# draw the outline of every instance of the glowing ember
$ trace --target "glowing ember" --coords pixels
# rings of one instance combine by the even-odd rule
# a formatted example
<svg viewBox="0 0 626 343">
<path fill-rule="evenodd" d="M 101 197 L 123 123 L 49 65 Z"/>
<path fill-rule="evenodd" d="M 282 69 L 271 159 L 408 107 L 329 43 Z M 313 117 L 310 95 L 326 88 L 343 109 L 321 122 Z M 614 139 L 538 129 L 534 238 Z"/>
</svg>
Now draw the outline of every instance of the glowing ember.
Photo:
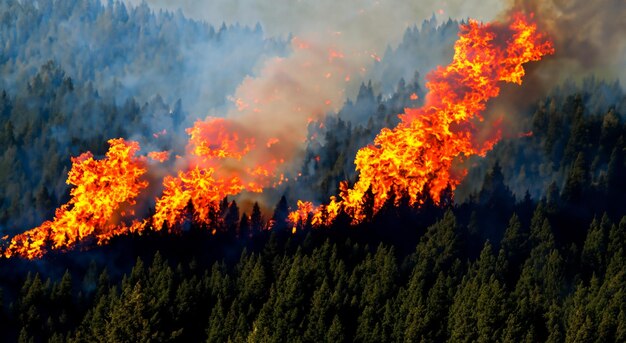
<svg viewBox="0 0 626 343">
<path fill-rule="evenodd" d="M 518 136 L 519 138 L 526 137 L 531 137 L 533 136 L 533 132 L 531 131 L 527 131 L 529 132 L 524 132 L 519 134 Z"/>
<path fill-rule="evenodd" d="M 158 132 L 154 133 L 153 132 L 153 136 L 155 139 L 161 137 L 159 136 L 163 136 L 167 134 L 167 130 L 165 129 L 162 130 Z"/>
<path fill-rule="evenodd" d="M 168 151 L 162 151 L 158 152 L 154 151 L 156 152 L 149 152 L 148 155 L 149 158 L 155 161 L 162 163 L 170 159 L 170 152 Z"/>
<path fill-rule="evenodd" d="M 328 54 L 328 61 L 331 62 L 336 59 L 342 59 L 344 58 L 344 54 L 341 52 L 337 51 L 333 49 L 329 49 Z"/>
<path fill-rule="evenodd" d="M 89 151 L 71 160 L 73 164 L 68 176 L 67 183 L 75 187 L 70 191 L 71 201 L 57 209 L 54 220 L 45 222 L 40 226 L 13 237 L 4 253 L 4 257 L 19 256 L 29 258 L 41 257 L 46 251 L 70 248 L 85 238 L 92 237 L 101 243 L 118 234 L 137 229 L 141 223 L 134 221 L 129 225 L 124 224 L 128 220 L 120 210 L 135 204 L 135 198 L 148 183 L 140 179 L 145 172 L 145 158 L 139 158 L 134 156 L 139 149 L 139 144 L 121 139 L 109 140 L 110 148 L 103 160 L 95 160 Z M 133 215 L 131 210 L 128 215 Z"/>
<path fill-rule="evenodd" d="M 271 138 L 267 141 L 266 145 L 268 149 L 269 148 L 273 146 L 275 144 L 279 142 L 279 139 L 277 138 Z"/>
<path fill-rule="evenodd" d="M 356 169 L 359 173 L 359 179 L 351 189 L 343 182 L 340 188 L 340 199 L 332 198 L 328 205 L 315 208 L 308 202 L 298 202 L 298 210 L 289 216 L 294 224 L 299 225 L 307 220 L 309 213 L 313 214 L 312 225 L 329 224 L 342 209 L 357 223 L 364 219 L 363 198 L 369 188 L 374 195 L 373 212 L 377 212 L 383 206 L 391 190 L 408 193 L 412 205 L 418 203 L 420 196 L 427 192 L 437 204 L 442 192 L 448 187 L 453 189 L 459 184 L 466 171 L 453 175 L 451 168 L 454 160 L 462 160 L 472 155 L 484 155 L 499 139 L 499 130 L 493 130 L 486 140 L 478 141 L 475 123 L 483 120 L 480 114 L 485 108 L 487 100 L 498 95 L 499 91 L 498 81 L 505 81 L 520 84 L 524 74 L 523 63 L 539 60 L 544 55 L 553 53 L 552 44 L 536 31 L 536 25 L 528 23 L 522 15 L 517 15 L 508 28 L 498 24 L 482 24 L 472 20 L 461 28 L 452 62 L 446 68 L 440 67 L 428 75 L 426 87 L 430 90 L 422 108 L 406 108 L 399 125 L 393 129 L 383 129 L 374 140 L 374 144 L 361 149 L 355 159 Z"/>
</svg>

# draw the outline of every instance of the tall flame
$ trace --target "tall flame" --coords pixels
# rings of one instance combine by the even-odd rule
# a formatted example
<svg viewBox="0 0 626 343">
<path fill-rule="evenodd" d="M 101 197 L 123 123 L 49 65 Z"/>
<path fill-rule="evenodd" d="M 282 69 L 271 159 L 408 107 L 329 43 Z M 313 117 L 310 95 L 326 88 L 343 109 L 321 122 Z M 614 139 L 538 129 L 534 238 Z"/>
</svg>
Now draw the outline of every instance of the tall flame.
<svg viewBox="0 0 626 343">
<path fill-rule="evenodd" d="M 299 210 L 291 213 L 290 220 L 297 225 L 303 225 L 311 212 L 313 225 L 330 224 L 342 208 L 357 223 L 364 219 L 364 197 L 369 188 L 374 195 L 373 208 L 374 213 L 381 209 L 392 190 L 406 192 L 412 205 L 416 204 L 424 193 L 428 193 L 435 203 L 439 203 L 442 192 L 449 187 L 453 190 L 460 182 L 466 171 L 454 174 L 452 170 L 453 162 L 474 155 L 485 155 L 501 137 L 498 129 L 492 130 L 486 139 L 479 139 L 477 123 L 483 121 L 481 114 L 488 100 L 499 94 L 499 81 L 521 84 L 524 71 L 522 64 L 540 59 L 544 55 L 553 53 L 552 43 L 548 41 L 538 32 L 535 24 L 530 23 L 521 15 L 516 15 L 508 27 L 497 24 L 484 24 L 471 20 L 461 27 L 452 62 L 447 67 L 440 67 L 428 75 L 426 86 L 430 91 L 422 108 L 406 108 L 404 114 L 400 115 L 401 121 L 394 129 L 383 129 L 374 140 L 374 144 L 359 150 L 354 161 L 360 177 L 351 189 L 344 181 L 340 188 L 340 199 L 333 197 L 328 205 L 314 208 L 307 202 L 298 202 Z"/>
<path fill-rule="evenodd" d="M 256 143 L 254 138 L 240 138 L 240 130 L 234 121 L 229 121 L 222 118 L 209 118 L 204 121 L 199 121 L 191 128 L 187 130 L 190 136 L 189 148 L 192 161 L 188 170 L 179 172 L 177 176 L 166 176 L 163 183 L 164 187 L 163 195 L 156 201 L 156 212 L 153 218 L 153 227 L 159 230 L 166 224 L 171 227 L 182 223 L 189 204 L 193 205 L 195 220 L 209 225 L 216 218 L 211 215 L 217 212 L 219 201 L 230 195 L 235 195 L 243 191 L 260 192 L 268 185 L 279 163 L 271 155 L 263 154 L 252 156 L 255 151 Z M 246 168 L 232 167 L 239 164 L 242 158 L 256 159 L 256 168 Z M 263 149 L 266 143 L 261 143 Z"/>
<path fill-rule="evenodd" d="M 134 220 L 129 226 L 123 221 L 133 215 L 132 210 L 123 213 L 123 208 L 134 205 L 136 196 L 149 184 L 140 178 L 146 173 L 145 158 L 139 158 L 134 156 L 139 149 L 139 143 L 120 139 L 113 139 L 108 141 L 110 148 L 103 160 L 95 160 L 90 151 L 72 159 L 72 167 L 68 174 L 67 183 L 75 187 L 70 191 L 71 200 L 56 210 L 54 220 L 45 222 L 40 226 L 13 237 L 4 253 L 4 257 L 19 256 L 30 258 L 40 258 L 48 249 L 66 249 L 89 237 L 95 238 L 99 244 L 116 235 L 133 230 L 140 224 Z"/>
<path fill-rule="evenodd" d="M 91 238 L 101 244 L 116 235 L 148 229 L 175 228 L 192 215 L 197 222 L 210 224 L 218 220 L 219 201 L 225 197 L 243 192 L 259 192 L 287 180 L 283 172 L 285 161 L 295 157 L 293 142 L 301 141 L 291 129 L 303 123 L 301 116 L 285 118 L 291 125 L 279 126 L 265 120 L 265 114 L 276 108 L 289 109 L 294 105 L 289 92 L 301 93 L 300 86 L 292 90 L 293 80 L 285 84 L 286 94 L 276 91 L 274 81 L 266 84 L 260 80 L 247 80 L 241 92 L 247 94 L 246 100 L 237 100 L 238 109 L 246 112 L 235 119 L 211 118 L 197 122 L 187 131 L 190 136 L 188 155 L 182 158 L 187 168 L 163 179 L 163 194 L 156 200 L 154 217 L 138 222 L 132 209 L 140 192 L 149 185 L 142 177 L 147 171 L 147 158 L 134 156 L 139 150 L 139 143 L 117 139 L 109 140 L 110 148 L 103 160 L 95 160 L 90 152 L 73 159 L 67 182 L 75 187 L 70 191 L 71 201 L 57 209 L 54 219 L 14 237 L 6 243 L 2 255 L 38 258 L 50 250 L 65 250 L 83 240 Z M 360 150 L 354 160 L 360 178 L 351 189 L 345 182 L 341 184 L 340 197 L 331 199 L 329 204 L 316 207 L 310 202 L 298 201 L 298 209 L 288 216 L 297 227 L 312 218 L 312 225 L 330 224 L 343 210 L 357 223 L 365 218 L 364 200 L 369 191 L 373 196 L 373 213 L 377 212 L 388 199 L 392 190 L 406 192 L 414 205 L 426 194 L 439 203 L 443 189 L 458 185 L 465 172 L 452 173 L 453 162 L 474 155 L 484 155 L 499 140 L 499 130 L 493 130 L 484 138 L 479 138 L 477 122 L 484 121 L 480 114 L 489 99 L 499 94 L 499 80 L 520 84 L 524 74 L 523 63 L 537 60 L 553 51 L 552 44 L 519 14 L 508 27 L 498 24 L 481 24 L 473 20 L 462 26 L 452 63 L 444 68 L 440 67 L 429 75 L 426 86 L 430 90 L 421 109 L 406 108 L 398 126 L 393 129 L 383 129 L 375 139 L 374 144 Z M 314 83 L 306 108 L 315 115 L 341 97 L 335 92 L 321 92 L 326 88 Z M 327 69 L 335 71 L 320 78 L 323 82 L 335 74 L 345 74 L 341 53 L 329 49 Z M 169 151 L 147 153 L 148 157 L 157 162 L 169 161 Z M 265 100 L 248 100 L 256 95 L 245 93 L 259 88 L 272 96 Z M 268 72 L 272 80 L 286 80 L 277 63 Z M 294 39 L 294 44 L 301 49 L 308 49 L 307 45 Z"/>
</svg>

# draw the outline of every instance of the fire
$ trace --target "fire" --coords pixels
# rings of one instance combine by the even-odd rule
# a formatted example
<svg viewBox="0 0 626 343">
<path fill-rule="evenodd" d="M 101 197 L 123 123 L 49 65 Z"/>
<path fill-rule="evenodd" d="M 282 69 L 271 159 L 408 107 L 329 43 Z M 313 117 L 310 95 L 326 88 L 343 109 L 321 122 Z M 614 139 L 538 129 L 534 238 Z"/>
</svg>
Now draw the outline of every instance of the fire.
<svg viewBox="0 0 626 343">
<path fill-rule="evenodd" d="M 208 224 L 215 222 L 220 200 L 227 196 L 239 194 L 244 191 L 255 192 L 261 192 L 263 188 L 269 185 L 277 167 L 284 161 L 278 161 L 274 159 L 264 159 L 258 160 L 254 168 L 229 168 L 240 162 L 243 158 L 254 159 L 254 153 L 261 148 L 269 149 L 281 141 L 277 138 L 270 138 L 263 146 L 257 146 L 254 138 L 240 138 L 241 129 L 232 121 L 221 118 L 209 118 L 204 121 L 199 121 L 191 128 L 186 131 L 190 134 L 190 143 L 188 148 L 192 159 L 189 170 L 178 172 L 177 176 L 168 176 L 164 178 L 163 184 L 164 188 L 162 196 L 156 201 L 155 213 L 152 219 L 152 225 L 158 231 L 166 224 L 170 227 L 183 224 L 189 205 L 193 206 L 193 217 L 198 222 Z M 266 158 L 272 155 L 264 154 L 259 154 Z"/>
<path fill-rule="evenodd" d="M 139 148 L 139 143 L 120 139 L 108 140 L 110 147 L 104 159 L 96 161 L 90 151 L 72 159 L 72 166 L 66 182 L 74 187 L 70 192 L 71 200 L 56 210 L 55 218 L 51 221 L 46 221 L 40 226 L 13 237 L 3 254 L 5 257 L 18 256 L 29 258 L 38 258 L 49 250 L 68 249 L 84 239 L 91 237 L 101 243 L 120 233 L 136 230 L 140 223 L 132 220 L 129 226 L 125 224 L 128 215 L 133 216 L 132 210 L 126 215 L 121 210 L 135 204 L 135 199 L 139 192 L 147 186 L 147 182 L 140 178 L 146 173 L 145 158 L 134 157 Z"/>
<path fill-rule="evenodd" d="M 158 162 L 162 163 L 170 159 L 170 152 L 168 151 L 154 151 L 148 153 L 148 157 L 153 160 Z"/>
<path fill-rule="evenodd" d="M 308 202 L 298 202 L 298 210 L 290 215 L 293 224 L 302 225 L 311 213 L 312 225 L 329 224 L 342 209 L 353 218 L 353 224 L 364 220 L 364 198 L 369 189 L 374 194 L 373 209 L 374 213 L 381 209 L 392 189 L 409 195 L 411 205 L 419 204 L 420 197 L 427 193 L 437 204 L 445 188 L 454 189 L 460 182 L 466 171 L 454 175 L 452 171 L 453 162 L 462 160 L 472 155 L 484 155 L 500 138 L 500 130 L 492 130 L 487 140 L 478 141 L 476 123 L 484 121 L 481 115 L 488 100 L 498 95 L 500 80 L 520 84 L 525 72 L 522 64 L 540 59 L 544 55 L 553 53 L 552 43 L 548 41 L 538 32 L 535 24 L 530 23 L 521 15 L 516 15 L 508 27 L 498 24 L 484 24 L 471 20 L 461 27 L 459 38 L 455 44 L 455 53 L 452 61 L 447 67 L 439 67 L 428 75 L 426 86 L 430 91 L 426 97 L 424 106 L 420 108 L 406 108 L 404 114 L 400 115 L 401 121 L 394 129 L 383 129 L 374 140 L 374 144 L 360 149 L 355 158 L 356 169 L 359 173 L 359 179 L 350 189 L 345 182 L 340 185 L 340 199 L 333 197 L 328 205 L 315 208 Z"/>
<path fill-rule="evenodd" d="M 103 160 L 95 160 L 90 152 L 73 159 L 67 182 L 72 185 L 71 200 L 57 210 L 54 219 L 5 241 L 2 255 L 37 258 L 49 251 L 69 249 L 82 240 L 92 239 L 101 244 L 116 235 L 150 229 L 177 229 L 188 220 L 209 225 L 220 220 L 219 203 L 223 198 L 245 192 L 261 192 L 289 181 L 289 174 L 285 174 L 284 162 L 297 156 L 292 142 L 306 140 L 304 129 L 300 140 L 291 128 L 304 127 L 323 115 L 327 106 L 340 102 L 340 92 L 332 91 L 332 75 L 345 75 L 349 66 L 341 61 L 345 55 L 334 49 L 320 50 L 294 37 L 294 44 L 301 55 L 290 63 L 295 66 L 315 55 L 304 54 L 301 50 L 318 53 L 333 71 L 327 78 L 315 72 L 301 71 L 293 76 L 314 75 L 317 82 L 296 82 L 283 74 L 284 60 L 277 60 L 262 72 L 270 75 L 271 83 L 261 79 L 246 79 L 238 91 L 234 101 L 238 114 L 233 118 L 209 118 L 195 123 L 187 132 L 190 136 L 186 155 L 176 155 L 176 165 L 185 167 L 175 174 L 164 177 L 162 195 L 155 200 L 155 215 L 143 221 L 136 221 L 133 206 L 138 195 L 149 183 L 142 178 L 147 171 L 147 157 L 135 157 L 140 148 L 137 142 L 114 139 L 109 141 L 110 148 Z M 444 68 L 440 67 L 428 76 L 426 87 L 430 90 L 422 108 L 406 108 L 397 127 L 380 131 L 372 145 L 361 149 L 354 160 L 360 179 L 350 188 L 346 182 L 340 184 L 340 196 L 331 198 L 328 204 L 318 207 L 309 202 L 298 201 L 298 209 L 287 217 L 293 224 L 292 233 L 309 224 L 316 226 L 328 224 L 344 210 L 357 223 L 365 219 L 364 202 L 367 193 L 373 195 L 373 212 L 380 210 L 392 190 L 407 193 L 412 204 L 417 204 L 425 193 L 438 203 L 443 189 L 456 187 L 465 172 L 453 174 L 452 163 L 470 156 L 485 154 L 499 140 L 499 131 L 491 132 L 487 139 L 478 139 L 476 124 L 484 121 L 480 114 L 485 108 L 487 100 L 498 95 L 500 81 L 520 83 L 524 72 L 522 64 L 553 52 L 552 45 L 521 16 L 517 16 L 508 28 L 498 24 L 482 24 L 472 21 L 462 27 L 452 63 Z M 312 118 L 287 116 L 288 125 L 278 127 L 265 116 L 302 107 Z M 152 160 L 163 162 L 171 158 L 168 150 L 147 153 Z M 287 82 L 289 86 L 277 90 L 275 82 Z M 411 100 L 417 100 L 417 95 L 412 93 Z"/>
<path fill-rule="evenodd" d="M 342 59 L 345 57 L 343 53 L 339 51 L 335 50 L 331 48 L 331 49 L 328 50 L 328 60 L 329 62 L 333 62 L 336 59 Z"/>
<path fill-rule="evenodd" d="M 267 148 L 269 148 L 273 146 L 275 144 L 279 143 L 280 140 L 277 138 L 272 138 L 268 139 L 268 140 L 266 144 Z"/>
<path fill-rule="evenodd" d="M 412 93 L 410 96 L 410 100 L 415 101 L 416 99 L 417 101 L 419 97 L 418 96 L 416 93 Z"/>
</svg>

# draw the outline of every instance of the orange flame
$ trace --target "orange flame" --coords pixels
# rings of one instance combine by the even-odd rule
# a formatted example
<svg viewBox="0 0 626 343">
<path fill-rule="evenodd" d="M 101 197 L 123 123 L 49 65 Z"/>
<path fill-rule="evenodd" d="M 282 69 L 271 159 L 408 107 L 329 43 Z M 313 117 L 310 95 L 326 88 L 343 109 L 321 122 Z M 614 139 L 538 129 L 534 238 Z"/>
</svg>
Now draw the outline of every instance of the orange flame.
<svg viewBox="0 0 626 343">
<path fill-rule="evenodd" d="M 154 151 L 148 153 L 148 157 L 153 160 L 158 162 L 162 163 L 170 159 L 170 152 L 168 151 Z"/>
<path fill-rule="evenodd" d="M 470 20 L 467 25 L 462 25 L 452 62 L 446 67 L 440 67 L 428 75 L 426 87 L 430 90 L 422 108 L 406 108 L 404 114 L 400 115 L 401 121 L 394 129 L 383 129 L 374 140 L 374 144 L 358 151 L 355 159 L 356 169 L 359 173 L 359 179 L 351 189 L 344 181 L 340 188 L 340 199 L 332 198 L 328 205 L 315 208 L 309 202 L 298 202 L 298 210 L 289 217 L 295 225 L 305 222 L 310 212 L 313 225 L 330 224 L 342 208 L 357 223 L 364 219 L 363 198 L 369 188 L 374 195 L 373 213 L 381 209 L 392 190 L 406 192 L 410 198 L 410 203 L 414 206 L 425 192 L 438 204 L 442 193 L 448 187 L 454 189 L 460 182 L 466 171 L 454 176 L 451 170 L 454 160 L 462 160 L 472 155 L 485 155 L 501 137 L 498 129 L 490 134 L 489 138 L 481 142 L 476 137 L 476 123 L 483 120 L 480 114 L 486 107 L 487 100 L 499 94 L 499 80 L 520 84 L 524 74 L 523 63 L 539 60 L 544 55 L 553 53 L 553 45 L 537 32 L 536 24 L 528 23 L 522 15 L 516 15 L 508 28 L 498 24 L 483 24 Z"/>
<path fill-rule="evenodd" d="M 275 137 L 268 139 L 267 143 L 266 144 L 267 148 L 269 148 L 273 146 L 274 144 L 279 143 L 280 140 L 277 138 L 273 138 Z"/>
<path fill-rule="evenodd" d="M 69 248 L 85 238 L 92 237 L 101 243 L 120 233 L 136 230 L 141 223 L 134 221 L 129 225 L 123 224 L 127 219 L 121 209 L 135 204 L 135 199 L 139 192 L 147 186 L 147 182 L 140 179 L 145 172 L 145 158 L 139 158 L 134 156 L 139 149 L 139 143 L 120 139 L 113 139 L 108 141 L 110 148 L 103 160 L 95 160 L 89 151 L 71 160 L 73 164 L 66 182 L 75 187 L 70 191 L 71 201 L 57 209 L 54 220 L 45 222 L 40 226 L 13 237 L 3 254 L 5 257 L 18 256 L 29 258 L 39 258 L 49 249 L 56 250 Z"/>
<path fill-rule="evenodd" d="M 268 113 L 274 107 L 266 107 L 274 101 L 288 99 L 290 93 L 278 93 L 263 83 L 258 87 L 249 87 L 244 90 L 264 89 L 267 96 L 260 102 L 253 93 L 245 98 L 259 107 L 246 112 L 240 121 L 212 118 L 197 122 L 187 131 L 190 136 L 187 157 L 176 156 L 178 164 L 187 163 L 186 169 L 163 179 L 163 195 L 156 200 L 154 217 L 143 222 L 135 221 L 132 207 L 140 191 L 149 185 L 141 178 L 146 172 L 146 157 L 135 157 L 140 144 L 119 139 L 109 140 L 110 148 L 103 160 L 95 160 L 90 152 L 72 159 L 73 165 L 66 181 L 73 186 L 71 201 L 57 209 L 54 220 L 12 238 L 2 254 L 6 257 L 17 256 L 37 259 L 50 250 L 61 250 L 73 247 L 81 240 L 92 238 L 101 244 L 116 235 L 151 227 L 158 230 L 164 227 L 175 228 L 192 215 L 195 221 L 209 225 L 219 219 L 219 200 L 243 192 L 261 192 L 265 187 L 276 186 L 289 181 L 280 166 L 293 154 L 280 146 L 289 139 L 291 133 L 274 132 L 270 134 L 257 128 L 240 124 L 245 120 L 262 123 L 255 112 Z M 521 83 L 524 74 L 523 63 L 536 60 L 553 51 L 552 46 L 522 16 L 517 16 L 508 28 L 498 25 L 482 24 L 472 21 L 463 26 L 452 63 L 431 73 L 426 86 L 430 90 L 421 109 L 407 108 L 396 128 L 381 131 L 372 145 L 357 152 L 355 163 L 360 179 L 351 189 L 345 182 L 340 185 L 340 197 L 331 197 L 329 204 L 315 208 L 312 203 L 299 201 L 297 210 L 289 215 L 294 231 L 310 222 L 314 226 L 328 224 L 344 210 L 357 223 L 365 217 L 362 204 L 365 193 L 370 189 L 374 195 L 374 211 L 379 211 L 392 189 L 407 191 L 413 205 L 426 192 L 438 203 L 442 190 L 449 186 L 454 189 L 463 175 L 453 175 L 450 169 L 454 160 L 485 153 L 499 140 L 499 132 L 494 132 L 485 140 L 476 139 L 475 121 L 482 121 L 480 114 L 489 99 L 498 95 L 498 81 Z M 322 103 L 329 105 L 337 102 L 337 98 L 326 98 L 316 85 L 315 109 Z M 342 68 L 339 61 L 344 55 L 330 48 L 329 61 Z M 158 161 L 169 159 L 169 152 L 149 152 L 148 157 Z M 243 99 L 235 103 L 240 111 L 249 105 Z M 299 87 L 289 89 L 300 93 Z M 246 85 L 256 85 L 251 79 Z"/>
<path fill-rule="evenodd" d="M 159 230 L 166 224 L 171 227 L 181 224 L 185 218 L 185 214 L 189 204 L 193 205 L 195 221 L 207 224 L 215 221 L 219 203 L 224 197 L 241 193 L 242 191 L 261 192 L 264 186 L 269 185 L 277 167 L 282 161 L 271 160 L 258 162 L 253 169 L 228 168 L 254 153 L 256 147 L 254 138 L 240 139 L 239 129 L 234 122 L 221 118 L 209 118 L 204 121 L 199 121 L 191 128 L 186 131 L 191 135 L 189 148 L 193 160 L 188 171 L 180 171 L 176 177 L 170 176 L 165 177 L 163 183 L 164 189 L 163 194 L 156 202 L 155 214 L 152 223 L 154 228 Z M 263 147 L 268 149 L 279 142 L 279 138 L 270 138 Z"/>
</svg>

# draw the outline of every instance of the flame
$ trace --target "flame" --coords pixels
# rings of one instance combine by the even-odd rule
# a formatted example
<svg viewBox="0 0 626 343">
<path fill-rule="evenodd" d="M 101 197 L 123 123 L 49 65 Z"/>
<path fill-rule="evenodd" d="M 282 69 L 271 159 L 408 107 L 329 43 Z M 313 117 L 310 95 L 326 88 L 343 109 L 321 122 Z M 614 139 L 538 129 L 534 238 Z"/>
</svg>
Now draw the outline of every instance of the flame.
<svg viewBox="0 0 626 343">
<path fill-rule="evenodd" d="M 158 162 L 162 163 L 170 159 L 170 152 L 168 151 L 154 151 L 148 153 L 148 157 L 153 160 Z"/>
<path fill-rule="evenodd" d="M 269 139 L 268 140 L 266 144 L 267 148 L 269 148 L 273 146 L 273 145 L 278 143 L 281 141 L 277 138 L 274 137 Z"/>
<path fill-rule="evenodd" d="M 416 93 L 412 93 L 410 96 L 410 100 L 415 101 L 416 99 L 417 101 L 419 97 L 418 96 Z"/>
<path fill-rule="evenodd" d="M 302 71 L 291 76 L 312 75 L 318 83 L 298 82 L 282 73 L 287 60 L 277 59 L 264 70 L 271 82 L 261 79 L 246 79 L 234 97 L 237 115 L 233 118 L 209 118 L 195 123 L 187 132 L 190 136 L 186 155 L 176 155 L 176 165 L 184 169 L 163 178 L 163 194 L 155 200 L 155 214 L 149 219 L 138 221 L 132 208 L 139 193 L 149 185 L 142 178 L 146 171 L 146 157 L 135 157 L 140 144 L 122 139 L 109 140 L 110 148 L 103 160 L 95 160 L 90 152 L 73 159 L 67 183 L 73 185 L 71 201 L 57 209 L 54 219 L 12 238 L 2 252 L 5 257 L 18 256 L 37 259 L 48 251 L 69 249 L 82 240 L 91 238 L 102 244 L 115 235 L 149 229 L 177 229 L 192 216 L 194 221 L 208 225 L 220 220 L 219 203 L 224 197 L 246 192 L 261 192 L 264 188 L 275 187 L 289 181 L 283 164 L 296 156 L 293 143 L 305 140 L 305 122 L 311 123 L 323 115 L 326 106 L 340 102 L 340 93 L 332 91 L 332 75 L 345 75 L 349 66 L 342 62 L 344 54 L 333 48 L 324 51 L 294 37 L 297 54 L 291 65 L 307 65 L 319 70 L 308 58 L 319 55 L 333 73 L 326 78 L 313 71 Z M 478 139 L 476 122 L 483 122 L 479 113 L 485 109 L 487 100 L 498 95 L 498 81 L 521 83 L 524 74 L 523 63 L 536 60 L 553 51 L 552 45 L 536 32 L 536 26 L 517 15 L 509 27 L 472 21 L 462 27 L 452 63 L 444 68 L 440 67 L 427 77 L 429 92 L 421 109 L 406 108 L 396 129 L 382 129 L 372 145 L 359 150 L 354 161 L 360 178 L 351 189 L 346 182 L 340 183 L 340 197 L 331 197 L 328 204 L 316 207 L 310 202 L 299 201 L 297 210 L 289 215 L 293 233 L 308 224 L 315 226 L 328 224 L 344 210 L 357 223 L 364 219 L 363 199 L 369 188 L 374 196 L 374 212 L 380 209 L 393 189 L 408 193 L 413 205 L 426 193 L 438 203 L 443 189 L 457 186 L 465 172 L 452 174 L 453 161 L 485 153 L 499 140 L 499 131 L 491 132 L 486 139 Z M 284 117 L 287 124 L 279 127 L 265 118 L 268 114 L 302 108 L 313 117 Z M 162 162 L 170 158 L 168 151 L 148 153 L 149 158 Z M 289 128 L 301 127 L 301 138 Z M 287 83 L 286 87 L 278 89 L 275 82 Z"/>
<path fill-rule="evenodd" d="M 46 251 L 70 248 L 85 238 L 94 237 L 100 244 L 115 235 L 136 230 L 141 223 L 133 220 L 130 225 L 124 224 L 128 216 L 134 215 L 132 210 L 127 214 L 120 211 L 124 208 L 134 205 L 136 196 L 149 184 L 141 179 L 146 171 L 144 158 L 134 157 L 139 148 L 139 143 L 120 139 L 108 140 L 110 147 L 104 159 L 96 161 L 90 151 L 72 159 L 72 166 L 66 182 L 74 187 L 70 192 L 71 200 L 56 210 L 54 220 L 45 222 L 40 226 L 13 237 L 3 254 L 5 257 L 18 256 L 29 258 L 40 258 Z"/>
<path fill-rule="evenodd" d="M 500 24 L 482 24 L 473 20 L 461 26 L 459 38 L 455 44 L 455 53 L 452 61 L 447 67 L 439 67 L 428 75 L 426 87 L 430 90 L 422 108 L 406 108 L 398 126 L 392 129 L 383 129 L 374 140 L 374 144 L 359 150 L 354 161 L 360 177 L 351 189 L 344 181 L 340 186 L 340 199 L 332 197 L 329 204 L 314 208 L 310 202 L 298 202 L 298 209 L 289 217 L 295 225 L 303 225 L 311 212 L 313 225 L 330 224 L 342 209 L 357 223 L 365 218 L 363 205 L 366 192 L 370 189 L 374 195 L 373 208 L 374 213 L 381 209 L 392 190 L 404 192 L 409 196 L 411 205 L 419 204 L 420 197 L 427 194 L 438 204 L 442 193 L 447 187 L 454 189 L 460 182 L 466 171 L 454 175 L 452 171 L 453 162 L 474 155 L 484 155 L 500 138 L 500 130 L 492 130 L 486 140 L 478 140 L 476 122 L 483 122 L 481 112 L 485 109 L 487 101 L 499 93 L 499 81 L 505 81 L 520 84 L 524 73 L 522 64 L 540 59 L 544 55 L 553 53 L 552 43 L 548 41 L 538 32 L 535 24 L 530 23 L 521 15 L 515 15 L 508 28 Z"/>
<path fill-rule="evenodd" d="M 156 200 L 155 213 L 152 222 L 154 228 L 159 230 L 165 225 L 172 227 L 183 223 L 189 204 L 193 205 L 195 221 L 208 224 L 215 221 L 220 201 L 226 196 L 239 194 L 243 191 L 261 192 L 264 186 L 268 185 L 280 162 L 273 159 L 260 161 L 252 168 L 228 168 L 245 158 L 254 158 L 251 153 L 256 151 L 255 138 L 241 139 L 239 132 L 243 131 L 232 121 L 221 118 L 209 118 L 204 121 L 197 121 L 193 127 L 187 130 L 190 136 L 190 141 L 188 149 L 193 159 L 188 170 L 178 172 L 177 176 L 168 176 L 164 178 L 163 184 L 164 188 L 162 196 Z M 279 142 L 279 138 L 270 138 L 263 147 L 268 149 Z M 271 156 L 263 153 L 264 157 Z"/>
<path fill-rule="evenodd" d="M 333 62 L 336 59 L 342 59 L 345 57 L 343 53 L 332 48 L 331 47 L 328 51 L 328 60 L 329 62 Z"/>
</svg>

